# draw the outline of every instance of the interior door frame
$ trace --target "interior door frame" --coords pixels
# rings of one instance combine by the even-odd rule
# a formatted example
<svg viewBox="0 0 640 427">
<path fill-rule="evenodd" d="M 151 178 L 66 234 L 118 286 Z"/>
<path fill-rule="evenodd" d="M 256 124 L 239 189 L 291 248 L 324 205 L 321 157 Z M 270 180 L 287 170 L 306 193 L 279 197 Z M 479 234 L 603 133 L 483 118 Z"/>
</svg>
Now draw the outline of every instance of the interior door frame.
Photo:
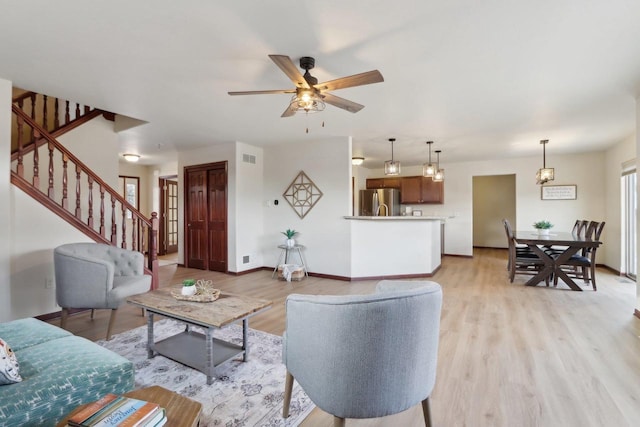
<svg viewBox="0 0 640 427">
<path fill-rule="evenodd" d="M 189 194 L 189 181 L 188 177 L 190 172 L 206 172 L 208 177 L 208 171 L 215 169 L 224 169 L 226 183 L 225 188 L 225 211 L 226 213 L 224 226 L 226 239 L 225 245 L 226 249 L 225 254 L 225 262 L 227 272 L 228 270 L 228 237 L 229 239 L 228 230 L 228 161 L 220 161 L 212 163 L 188 166 L 184 166 L 183 173 L 184 180 L 183 187 L 183 192 L 184 196 L 183 201 L 184 223 L 183 225 L 184 257 L 184 266 L 190 269 L 189 260 L 190 236 L 188 230 L 188 220 L 190 217 Z M 207 254 L 205 258 L 206 261 L 205 270 L 210 270 L 208 248 L 206 248 Z M 205 205 L 208 205 L 208 181 L 206 195 L 207 199 Z M 208 236 L 208 230 L 205 230 L 205 235 Z"/>
<path fill-rule="evenodd" d="M 167 212 L 165 186 L 167 181 L 175 181 L 178 186 L 179 184 L 177 175 L 160 176 L 158 182 L 160 198 L 160 206 L 159 217 L 160 221 L 159 228 L 159 236 L 158 255 L 166 255 L 167 253 L 166 237 L 167 223 L 167 218 L 166 214 Z M 178 242 L 180 238 L 178 234 Z"/>
</svg>

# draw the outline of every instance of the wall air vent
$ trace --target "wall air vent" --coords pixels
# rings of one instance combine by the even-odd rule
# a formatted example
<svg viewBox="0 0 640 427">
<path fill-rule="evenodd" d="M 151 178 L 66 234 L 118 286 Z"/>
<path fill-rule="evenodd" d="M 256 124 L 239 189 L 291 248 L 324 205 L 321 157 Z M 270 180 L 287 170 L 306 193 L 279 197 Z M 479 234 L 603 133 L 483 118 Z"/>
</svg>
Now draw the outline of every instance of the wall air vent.
<svg viewBox="0 0 640 427">
<path fill-rule="evenodd" d="M 243 162 L 246 163 L 252 164 L 256 164 L 256 156 L 254 155 L 247 154 L 243 154 Z"/>
</svg>

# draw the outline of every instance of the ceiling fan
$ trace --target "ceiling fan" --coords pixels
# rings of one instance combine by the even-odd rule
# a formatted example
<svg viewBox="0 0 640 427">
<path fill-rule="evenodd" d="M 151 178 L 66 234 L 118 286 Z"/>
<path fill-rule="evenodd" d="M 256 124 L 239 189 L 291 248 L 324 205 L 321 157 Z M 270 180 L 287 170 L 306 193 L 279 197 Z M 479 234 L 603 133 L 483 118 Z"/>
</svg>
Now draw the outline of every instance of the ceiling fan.
<svg viewBox="0 0 640 427">
<path fill-rule="evenodd" d="M 385 81 L 378 69 L 321 83 L 308 72 L 315 67 L 315 59 L 311 57 L 300 57 L 300 67 L 306 72 L 302 75 L 288 55 L 268 55 L 273 61 L 291 80 L 295 85 L 296 89 L 279 90 L 245 91 L 228 92 L 229 95 L 284 94 L 294 94 L 289 105 L 280 117 L 291 117 L 298 111 L 311 112 L 322 111 L 326 103 L 353 113 L 360 111 L 365 106 L 334 95 L 328 92 L 335 90 L 381 82 Z"/>
</svg>

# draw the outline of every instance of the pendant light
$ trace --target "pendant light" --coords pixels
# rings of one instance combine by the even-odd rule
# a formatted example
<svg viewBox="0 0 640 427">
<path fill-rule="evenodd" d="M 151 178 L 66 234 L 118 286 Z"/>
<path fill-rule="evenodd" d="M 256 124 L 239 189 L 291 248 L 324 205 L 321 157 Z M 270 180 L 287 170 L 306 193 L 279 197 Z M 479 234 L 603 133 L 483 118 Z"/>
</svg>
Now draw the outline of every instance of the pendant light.
<svg viewBox="0 0 640 427">
<path fill-rule="evenodd" d="M 436 182 L 442 182 L 444 179 L 444 170 L 440 168 L 439 163 L 439 156 L 441 152 L 441 150 L 435 150 L 435 152 L 437 156 L 436 167 L 436 171 L 433 177 L 433 181 Z"/>
<path fill-rule="evenodd" d="M 427 141 L 426 144 L 428 145 L 429 149 L 429 158 L 428 163 L 423 164 L 423 176 L 426 177 L 433 177 L 435 175 L 436 169 L 434 165 L 432 164 L 431 159 L 431 146 L 433 143 L 433 141 Z"/>
<path fill-rule="evenodd" d="M 554 181 L 554 168 L 546 168 L 546 155 L 545 146 L 550 141 L 546 140 L 541 140 L 540 143 L 543 147 L 543 168 L 539 169 L 536 175 L 536 184 L 542 185 L 550 181 Z"/>
<path fill-rule="evenodd" d="M 385 175 L 399 175 L 400 173 L 400 162 L 398 162 L 394 161 L 393 151 L 393 147 L 395 139 L 396 138 L 388 138 L 391 143 L 391 160 L 385 161 L 384 167 L 384 171 Z"/>
</svg>

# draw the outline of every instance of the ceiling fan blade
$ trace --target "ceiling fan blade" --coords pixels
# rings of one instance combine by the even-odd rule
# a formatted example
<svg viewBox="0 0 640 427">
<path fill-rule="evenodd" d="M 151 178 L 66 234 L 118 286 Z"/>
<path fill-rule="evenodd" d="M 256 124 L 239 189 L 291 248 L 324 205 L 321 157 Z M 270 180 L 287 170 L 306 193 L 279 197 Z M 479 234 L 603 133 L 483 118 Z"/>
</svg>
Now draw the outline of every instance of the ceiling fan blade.
<svg viewBox="0 0 640 427">
<path fill-rule="evenodd" d="M 291 80 L 297 87 L 309 89 L 309 85 L 293 62 L 289 56 L 283 55 L 268 55 L 273 61 Z"/>
<path fill-rule="evenodd" d="M 350 112 L 355 113 L 361 110 L 365 106 L 354 102 L 328 93 L 323 93 L 319 96 L 321 96 L 325 102 L 334 106 L 345 110 Z"/>
<path fill-rule="evenodd" d="M 296 110 L 290 108 L 290 105 L 283 113 L 281 116 L 282 117 L 290 117 L 294 115 L 295 115 Z"/>
<path fill-rule="evenodd" d="M 228 92 L 228 94 L 233 96 L 236 95 L 248 95 L 269 94 L 277 94 L 290 93 L 294 93 L 297 91 L 293 90 L 261 90 L 259 91 L 240 91 Z"/>
<path fill-rule="evenodd" d="M 320 91 L 331 91 L 351 87 L 383 82 L 384 78 L 378 70 L 373 70 L 371 71 L 362 73 L 337 79 L 331 81 L 320 83 L 313 86 Z"/>
</svg>

